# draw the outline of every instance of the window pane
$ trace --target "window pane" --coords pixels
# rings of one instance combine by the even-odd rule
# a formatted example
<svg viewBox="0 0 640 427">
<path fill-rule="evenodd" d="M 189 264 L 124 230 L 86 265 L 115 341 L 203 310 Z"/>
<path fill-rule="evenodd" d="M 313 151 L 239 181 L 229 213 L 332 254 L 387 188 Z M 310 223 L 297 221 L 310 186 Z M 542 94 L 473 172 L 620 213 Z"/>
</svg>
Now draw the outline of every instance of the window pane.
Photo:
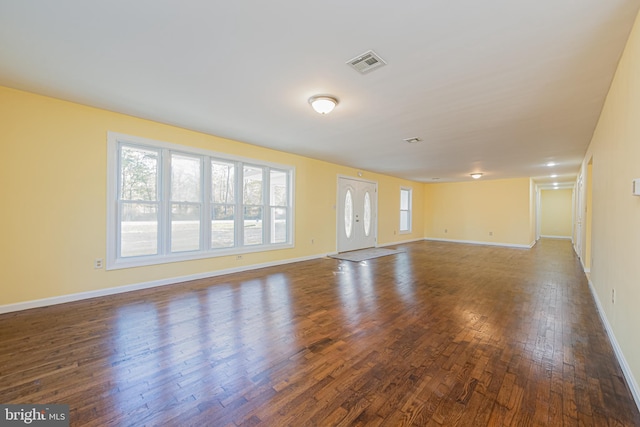
<svg viewBox="0 0 640 427">
<path fill-rule="evenodd" d="M 190 157 L 177 154 L 172 154 L 171 159 L 171 200 L 182 202 L 201 202 L 201 173 L 200 158 Z"/>
<path fill-rule="evenodd" d="M 409 212 L 407 211 L 401 211 L 400 214 L 400 231 L 408 231 L 409 229 Z"/>
<path fill-rule="evenodd" d="M 345 200 L 344 214 L 345 222 L 345 233 L 347 238 L 350 238 L 352 233 L 353 217 L 353 204 L 351 191 L 349 188 L 346 193 Z"/>
<path fill-rule="evenodd" d="M 247 205 L 262 205 L 263 168 L 250 166 L 244 166 L 243 171 L 243 202 Z"/>
<path fill-rule="evenodd" d="M 172 206 L 171 229 L 171 251 L 176 252 L 200 250 L 200 206 L 192 204 L 182 204 L 174 203 Z"/>
<path fill-rule="evenodd" d="M 410 191 L 406 190 L 401 190 L 401 202 L 400 209 L 403 210 L 407 210 L 409 209 L 410 197 Z"/>
<path fill-rule="evenodd" d="M 271 207 L 271 243 L 287 243 L 287 208 L 281 208 Z"/>
<path fill-rule="evenodd" d="M 244 224 L 244 245 L 255 245 L 263 243 L 262 225 L 263 221 L 263 209 L 260 207 L 245 207 L 243 216 Z"/>
<path fill-rule="evenodd" d="M 365 236 L 369 237 L 371 226 L 371 201 L 369 192 L 368 191 L 365 193 L 364 202 L 364 219 L 363 217 L 364 223 L 364 230 Z"/>
<path fill-rule="evenodd" d="M 122 145 L 120 161 L 121 175 L 120 200 L 132 200 L 157 201 L 158 162 L 159 154 L 155 151 L 125 146 Z"/>
<path fill-rule="evenodd" d="M 233 247 L 235 244 L 235 228 L 234 205 L 216 205 L 212 207 L 211 230 L 211 248 L 224 248 Z"/>
<path fill-rule="evenodd" d="M 120 257 L 130 257 L 148 255 L 154 255 L 158 253 L 158 211 L 156 203 L 123 203 L 121 212 L 120 245 Z"/>
<path fill-rule="evenodd" d="M 282 171 L 270 170 L 270 206 L 288 206 L 287 198 L 288 200 L 287 183 L 287 173 Z"/>
<path fill-rule="evenodd" d="M 222 162 L 218 161 L 211 161 L 211 168 L 212 194 L 211 200 L 213 203 L 230 204 L 235 203 L 235 168 L 233 163 Z"/>
</svg>

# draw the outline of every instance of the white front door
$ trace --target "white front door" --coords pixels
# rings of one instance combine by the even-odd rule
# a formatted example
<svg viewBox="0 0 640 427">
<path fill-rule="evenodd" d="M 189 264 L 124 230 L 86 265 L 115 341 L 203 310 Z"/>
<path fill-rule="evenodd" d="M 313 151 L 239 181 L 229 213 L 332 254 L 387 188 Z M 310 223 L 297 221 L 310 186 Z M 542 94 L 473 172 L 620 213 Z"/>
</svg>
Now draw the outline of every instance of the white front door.
<svg viewBox="0 0 640 427">
<path fill-rule="evenodd" d="M 377 216 L 377 183 L 368 181 L 338 177 L 338 186 L 337 220 L 338 226 L 338 252 L 343 252 L 372 247 L 376 246 Z"/>
</svg>

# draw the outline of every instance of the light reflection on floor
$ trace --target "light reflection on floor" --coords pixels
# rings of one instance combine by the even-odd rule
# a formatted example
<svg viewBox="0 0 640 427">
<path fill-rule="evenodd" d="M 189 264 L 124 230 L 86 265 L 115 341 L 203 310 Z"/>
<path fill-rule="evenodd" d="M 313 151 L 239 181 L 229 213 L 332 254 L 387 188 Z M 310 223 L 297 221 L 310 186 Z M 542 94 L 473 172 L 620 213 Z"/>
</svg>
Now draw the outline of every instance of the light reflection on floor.
<svg viewBox="0 0 640 427">
<path fill-rule="evenodd" d="M 413 270 L 409 256 L 405 251 L 394 256 L 395 266 L 394 270 L 395 276 L 394 284 L 398 294 L 404 303 L 408 305 L 412 305 L 416 303 L 415 288 L 415 281 L 413 275 Z"/>
<path fill-rule="evenodd" d="M 362 319 L 362 317 L 377 309 L 377 296 L 371 272 L 371 265 L 365 262 L 355 263 L 348 261 L 341 261 L 339 268 L 342 273 L 337 275 L 339 296 L 343 313 L 349 324 L 357 325 Z"/>
<path fill-rule="evenodd" d="M 295 351 L 296 334 L 291 325 L 291 289 L 285 275 L 274 274 L 269 276 L 236 284 L 218 284 L 202 291 L 183 294 L 180 298 L 161 306 L 148 302 L 138 302 L 119 307 L 115 317 L 113 343 L 116 351 L 110 360 L 117 389 L 115 407 L 135 407 L 145 411 L 151 398 L 165 402 L 168 406 L 184 400 L 197 400 L 216 396 L 223 400 L 226 395 L 238 391 L 229 389 L 230 378 L 252 377 L 266 368 L 262 361 L 273 361 L 279 354 L 286 355 Z M 189 375 L 197 370 L 197 376 Z"/>
</svg>

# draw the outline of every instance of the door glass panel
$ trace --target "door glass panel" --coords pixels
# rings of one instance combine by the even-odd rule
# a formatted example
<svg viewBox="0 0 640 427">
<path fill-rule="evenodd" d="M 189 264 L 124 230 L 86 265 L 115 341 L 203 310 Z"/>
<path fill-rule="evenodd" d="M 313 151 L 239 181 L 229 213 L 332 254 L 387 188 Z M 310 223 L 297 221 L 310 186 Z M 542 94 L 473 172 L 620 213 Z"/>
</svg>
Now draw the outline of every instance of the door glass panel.
<svg viewBox="0 0 640 427">
<path fill-rule="evenodd" d="M 352 234 L 353 218 L 353 202 L 352 198 L 351 189 L 347 189 L 345 200 L 344 214 L 345 230 L 346 238 L 350 238 Z"/>
<path fill-rule="evenodd" d="M 371 228 L 371 199 L 368 190 L 365 194 L 364 199 L 364 230 L 365 236 L 369 236 Z"/>
</svg>

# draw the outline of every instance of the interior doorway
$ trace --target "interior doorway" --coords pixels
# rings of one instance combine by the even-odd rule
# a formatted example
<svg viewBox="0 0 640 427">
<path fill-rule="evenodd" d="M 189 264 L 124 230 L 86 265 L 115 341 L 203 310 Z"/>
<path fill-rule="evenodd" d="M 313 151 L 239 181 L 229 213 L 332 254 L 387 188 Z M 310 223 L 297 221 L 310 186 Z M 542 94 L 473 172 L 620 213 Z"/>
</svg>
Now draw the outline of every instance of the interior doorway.
<svg viewBox="0 0 640 427">
<path fill-rule="evenodd" d="M 337 226 L 337 252 L 343 252 L 373 247 L 377 244 L 377 182 L 350 178 L 338 177 Z"/>
<path fill-rule="evenodd" d="M 592 198 L 592 180 L 593 158 L 591 158 L 588 163 L 587 167 L 585 195 L 585 206 L 584 219 L 585 225 L 584 236 L 585 234 L 584 243 L 584 255 L 582 259 L 584 269 L 587 274 L 590 274 L 593 259 L 592 254 L 592 205 L 593 207 Z"/>
</svg>

